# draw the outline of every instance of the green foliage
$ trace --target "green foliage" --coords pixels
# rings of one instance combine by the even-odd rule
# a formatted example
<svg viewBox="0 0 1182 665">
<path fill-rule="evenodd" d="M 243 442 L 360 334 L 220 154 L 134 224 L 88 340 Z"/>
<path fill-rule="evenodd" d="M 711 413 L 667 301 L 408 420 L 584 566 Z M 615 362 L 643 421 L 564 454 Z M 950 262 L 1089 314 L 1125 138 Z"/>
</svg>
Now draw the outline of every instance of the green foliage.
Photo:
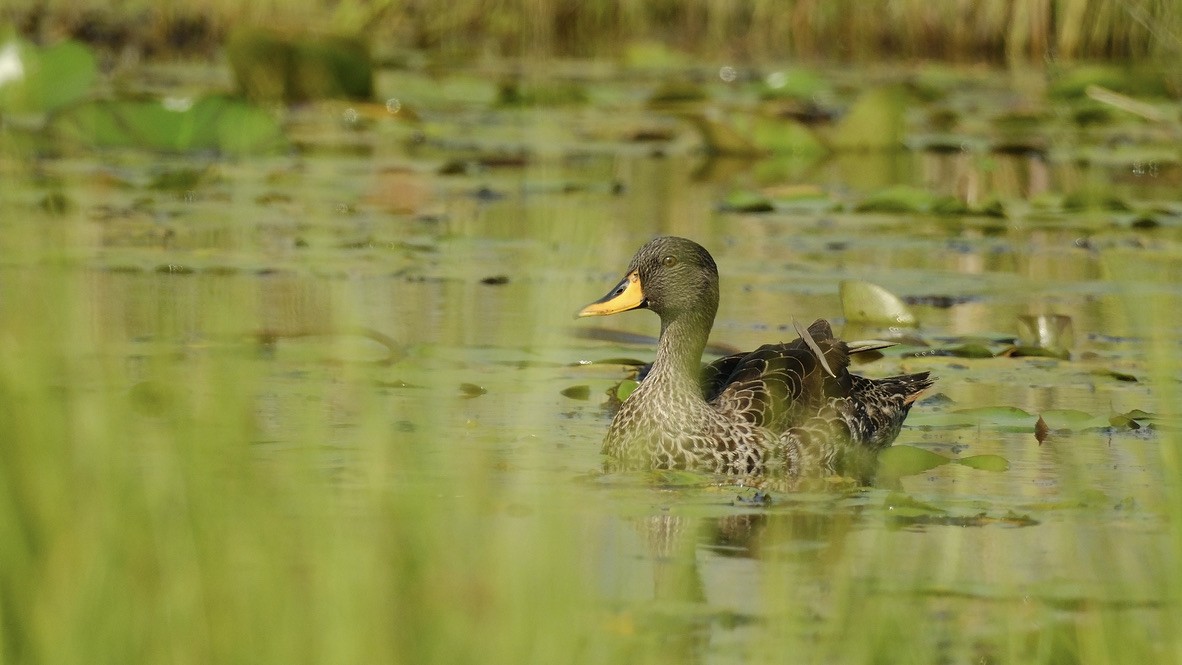
<svg viewBox="0 0 1182 665">
<path fill-rule="evenodd" d="M 285 148 L 287 144 L 282 128 L 270 113 L 241 101 L 224 97 L 203 97 L 187 108 L 173 109 L 154 101 L 96 101 L 78 105 L 54 116 L 50 129 L 59 139 L 91 148 L 136 148 L 155 151 L 179 153 L 209 151 L 235 155 L 272 153 Z"/>
<path fill-rule="evenodd" d="M 44 48 L 39 48 L 20 40 L 12 40 L 0 45 L 0 59 L 4 60 L 5 75 L 0 78 L 0 114 L 44 114 L 66 106 L 87 96 L 97 77 L 97 63 L 89 48 L 76 42 L 66 41 Z"/>
<path fill-rule="evenodd" d="M 261 102 L 300 102 L 329 98 L 369 100 L 373 95 L 373 65 L 367 47 L 360 39 L 340 36 L 289 36 L 262 29 L 244 29 L 232 33 L 226 44 L 226 54 L 240 92 L 249 99 Z"/>
</svg>

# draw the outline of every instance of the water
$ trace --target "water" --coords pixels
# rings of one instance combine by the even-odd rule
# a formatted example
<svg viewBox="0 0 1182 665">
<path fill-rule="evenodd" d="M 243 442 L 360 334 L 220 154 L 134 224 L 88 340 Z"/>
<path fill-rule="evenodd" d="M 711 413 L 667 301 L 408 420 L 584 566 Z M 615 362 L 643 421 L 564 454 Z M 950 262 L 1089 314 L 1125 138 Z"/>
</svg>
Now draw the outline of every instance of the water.
<svg viewBox="0 0 1182 665">
<path fill-rule="evenodd" d="M 805 643 L 829 644 L 860 617 L 889 617 L 893 605 L 928 625 L 923 643 L 954 661 L 1027 652 L 1009 630 L 1029 618 L 1029 631 L 1057 630 L 1111 611 L 1158 634 L 1168 596 L 1150 577 L 1170 555 L 1158 448 L 1167 434 L 1146 430 L 1066 431 L 1039 445 L 1030 427 L 906 428 L 898 441 L 953 457 L 1000 455 L 1010 467 L 997 473 L 948 464 L 877 486 L 761 496 L 705 477 L 602 476 L 599 443 L 610 419 L 603 394 L 625 374 L 617 364 L 582 364 L 610 358 L 651 359 L 652 344 L 602 341 L 586 332 L 597 325 L 652 337 L 658 321 L 647 311 L 576 323 L 572 314 L 618 281 L 634 249 L 655 234 L 687 235 L 712 251 L 722 274 L 722 301 L 712 341 L 741 349 L 795 337 L 790 320 L 841 319 L 838 281 L 864 278 L 910 298 L 953 298 L 951 306 L 917 304 L 918 336 L 932 343 L 1015 334 L 1018 314 L 1070 315 L 1077 339 L 1072 359 L 907 357 L 901 348 L 857 370 L 875 376 L 930 369 L 941 381 L 915 414 L 1007 405 L 1035 413 L 1070 408 L 1101 416 L 1160 407 L 1148 385 L 1155 371 L 1149 339 L 1177 340 L 1177 315 L 1144 316 L 1149 299 L 1177 312 L 1179 275 L 1176 173 L 1100 165 L 1082 167 L 1023 156 L 979 155 L 974 163 L 922 152 L 838 156 L 811 164 L 788 161 L 791 177 L 767 175 L 775 160 L 722 163 L 701 157 L 689 132 L 659 146 L 620 141 L 619 122 L 655 128 L 679 124 L 636 103 L 634 82 L 605 89 L 592 108 L 498 111 L 466 107 L 451 88 L 421 103 L 425 126 L 390 120 L 339 122 L 335 105 L 294 114 L 289 131 L 308 143 L 305 154 L 233 161 L 148 157 L 131 153 L 69 155 L 33 161 L 6 160 L 2 279 L 37 285 L 39 273 L 57 273 L 81 293 L 77 339 L 117 372 L 148 414 L 174 392 L 200 391 L 210 357 L 231 357 L 257 379 L 251 457 L 281 467 L 288 456 L 315 455 L 325 483 L 347 493 L 382 473 L 391 492 L 474 502 L 493 530 L 535 534 L 553 519 L 583 526 L 577 576 L 591 579 L 599 604 L 595 621 L 603 632 L 693 660 L 739 662 L 756 652 L 768 626 L 779 625 Z M 988 196 L 1030 201 L 1111 177 L 1115 194 L 1161 209 L 1154 228 L 1134 228 L 1132 212 L 1033 213 L 1012 219 L 850 212 L 843 203 L 899 182 L 944 193 L 970 175 Z M 722 211 L 719 204 L 737 190 L 764 187 L 772 181 L 818 186 L 830 202 L 760 214 Z M 480 166 L 480 159 L 525 151 L 526 165 Z M 197 173 L 181 187 L 152 188 L 162 173 Z M 65 214 L 46 212 L 40 204 L 55 191 L 70 202 Z M 402 74 L 387 96 L 409 106 L 413 95 Z M 396 462 L 375 472 L 373 451 L 387 448 Z M 530 558 L 532 544 L 522 541 L 508 556 Z M 440 166 L 457 159 L 463 173 L 441 176 Z M 1094 580 L 1097 569 L 1120 571 L 1110 583 Z M 1138 382 L 1117 381 L 1102 370 L 1130 372 Z M 867 640 L 889 640 L 890 620 Z M 856 611 L 842 605 L 851 596 L 866 602 Z"/>
</svg>

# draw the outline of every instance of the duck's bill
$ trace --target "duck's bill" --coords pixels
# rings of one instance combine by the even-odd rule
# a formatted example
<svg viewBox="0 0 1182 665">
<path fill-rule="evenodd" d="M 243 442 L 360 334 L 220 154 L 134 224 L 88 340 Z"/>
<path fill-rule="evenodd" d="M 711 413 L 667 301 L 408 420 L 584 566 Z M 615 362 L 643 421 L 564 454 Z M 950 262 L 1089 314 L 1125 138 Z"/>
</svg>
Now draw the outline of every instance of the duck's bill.
<svg viewBox="0 0 1182 665">
<path fill-rule="evenodd" d="M 617 313 L 642 307 L 646 304 L 642 286 L 639 277 L 635 271 L 629 274 L 606 295 L 602 298 L 584 307 L 577 315 L 579 317 L 611 315 Z"/>
</svg>

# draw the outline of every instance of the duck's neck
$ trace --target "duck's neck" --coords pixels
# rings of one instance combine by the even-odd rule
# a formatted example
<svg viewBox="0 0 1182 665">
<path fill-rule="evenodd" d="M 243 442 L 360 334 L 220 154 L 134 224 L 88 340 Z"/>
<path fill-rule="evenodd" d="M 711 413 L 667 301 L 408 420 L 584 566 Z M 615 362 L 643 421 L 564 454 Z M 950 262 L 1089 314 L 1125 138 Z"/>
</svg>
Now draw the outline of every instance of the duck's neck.
<svg viewBox="0 0 1182 665">
<path fill-rule="evenodd" d="M 662 328 L 652 368 L 648 380 L 657 379 L 657 383 L 663 384 L 663 391 L 693 394 L 702 399 L 701 374 L 701 360 L 712 323 L 713 313 L 685 314 L 662 322 Z"/>
</svg>

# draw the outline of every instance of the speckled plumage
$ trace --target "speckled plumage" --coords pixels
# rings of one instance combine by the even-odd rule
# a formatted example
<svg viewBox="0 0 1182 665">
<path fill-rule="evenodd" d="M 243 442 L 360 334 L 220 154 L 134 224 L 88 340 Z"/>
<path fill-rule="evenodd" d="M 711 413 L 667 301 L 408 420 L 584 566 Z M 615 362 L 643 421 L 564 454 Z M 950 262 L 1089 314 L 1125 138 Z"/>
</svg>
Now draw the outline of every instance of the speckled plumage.
<svg viewBox="0 0 1182 665">
<path fill-rule="evenodd" d="M 829 323 L 819 319 L 808 328 L 811 346 L 803 337 L 787 343 L 765 345 L 754 351 L 723 357 L 701 368 L 701 358 L 718 306 L 718 273 L 713 260 L 703 247 L 683 238 L 662 237 L 649 242 L 635 254 L 625 278 L 613 293 L 584 310 L 583 315 L 610 313 L 644 306 L 661 317 L 662 331 L 652 369 L 616 413 L 602 446 L 612 469 L 696 469 L 733 475 L 787 474 L 792 476 L 839 471 L 848 463 L 872 454 L 894 441 L 913 402 L 933 381 L 926 372 L 871 380 L 848 372 L 849 355 L 871 347 L 852 346 L 833 337 Z M 643 301 L 607 311 L 591 311 L 595 306 L 603 309 L 622 293 L 631 277 L 643 290 Z"/>
</svg>

